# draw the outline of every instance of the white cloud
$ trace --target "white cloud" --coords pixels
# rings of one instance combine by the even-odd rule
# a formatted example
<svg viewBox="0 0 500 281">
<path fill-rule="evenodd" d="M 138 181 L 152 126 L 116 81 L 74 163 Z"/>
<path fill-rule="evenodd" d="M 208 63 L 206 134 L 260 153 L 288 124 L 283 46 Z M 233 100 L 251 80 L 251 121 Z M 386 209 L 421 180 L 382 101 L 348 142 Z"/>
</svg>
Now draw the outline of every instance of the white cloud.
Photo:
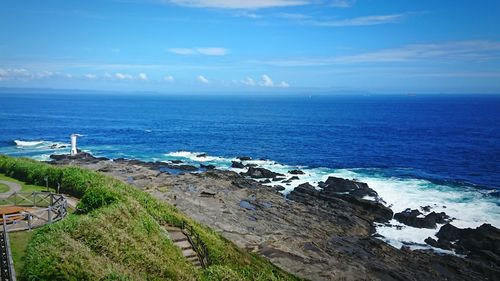
<svg viewBox="0 0 500 281">
<path fill-rule="evenodd" d="M 218 47 L 202 47 L 198 48 L 173 48 L 167 49 L 168 52 L 179 55 L 198 55 L 217 56 L 222 56 L 226 55 L 229 51 L 227 49 Z"/>
<path fill-rule="evenodd" d="M 309 15 L 294 13 L 281 13 L 277 15 L 279 16 L 278 17 L 286 19 L 297 20 L 303 20 L 311 18 Z"/>
<path fill-rule="evenodd" d="M 192 7 L 201 8 L 209 8 L 232 9 L 258 9 L 265 8 L 282 7 L 304 5 L 308 4 L 308 1 L 300 0 L 170 0 L 169 2 L 176 5 Z"/>
<path fill-rule="evenodd" d="M 500 60 L 500 42 L 492 41 L 479 40 L 477 41 L 458 41 L 441 43 L 421 44 L 416 44 L 408 45 L 396 48 L 384 49 L 356 54 L 330 57 L 302 58 L 283 60 L 277 60 L 255 61 L 253 63 L 263 64 L 286 67 L 297 66 L 302 66 L 306 67 L 313 66 L 321 66 L 345 64 L 380 63 L 398 63 L 416 61 L 422 61 L 431 62 L 434 64 L 440 61 L 445 62 L 453 61 L 457 62 L 474 61 Z"/>
<path fill-rule="evenodd" d="M 213 47 L 209 47 L 207 48 L 196 48 L 195 50 L 200 54 L 211 56 L 222 56 L 227 54 L 228 52 L 228 50 L 224 48 Z"/>
<path fill-rule="evenodd" d="M 333 0 L 331 4 L 331 6 L 341 8 L 348 8 L 353 6 L 356 2 L 356 0 Z"/>
<path fill-rule="evenodd" d="M 88 74 L 84 74 L 83 76 L 85 79 L 92 80 L 97 79 L 97 76 L 96 75 L 91 73 L 86 73 Z"/>
<path fill-rule="evenodd" d="M 276 87 L 283 88 L 288 88 L 290 87 L 289 83 L 285 82 L 286 81 L 282 81 L 276 85 Z"/>
<path fill-rule="evenodd" d="M 262 81 L 260 81 L 259 85 L 266 87 L 272 87 L 274 86 L 274 82 L 273 81 L 268 75 L 265 74 L 261 76 Z"/>
<path fill-rule="evenodd" d="M 345 19 L 335 20 L 316 20 L 305 22 L 314 25 L 318 26 L 331 27 L 336 27 L 359 26 L 367 26 L 385 24 L 390 23 L 394 23 L 400 21 L 404 16 L 404 14 L 390 14 L 388 15 L 375 15 L 359 17 Z"/>
<path fill-rule="evenodd" d="M 210 82 L 208 79 L 201 75 L 200 74 L 197 78 L 197 82 L 198 81 L 201 83 L 205 84 L 209 84 Z"/>
<path fill-rule="evenodd" d="M 22 80 L 24 81 L 38 79 L 50 79 L 54 78 L 65 79 L 70 79 L 74 75 L 65 73 L 48 71 L 49 70 L 37 71 L 29 70 L 25 68 L 0 68 L 0 80 Z"/>
<path fill-rule="evenodd" d="M 120 80 L 132 80 L 135 78 L 132 75 L 128 74 L 119 73 L 115 73 L 115 78 L 119 79 Z"/>
<path fill-rule="evenodd" d="M 138 78 L 139 80 L 143 81 L 147 81 L 148 79 L 148 77 L 146 73 L 139 73 Z"/>
<path fill-rule="evenodd" d="M 46 78 L 55 76 L 55 74 L 53 72 L 49 71 L 42 71 L 37 73 L 36 73 L 33 75 L 37 78 Z"/>
<path fill-rule="evenodd" d="M 0 69 L 0 79 L 2 80 L 15 79 L 29 79 L 34 78 L 34 75 L 24 68 L 7 68 L 3 69 L 4 68 Z"/>
<path fill-rule="evenodd" d="M 248 77 L 240 82 L 248 86 L 255 86 L 256 84 L 256 82 L 254 81 L 255 80 L 249 77 Z"/>
<path fill-rule="evenodd" d="M 253 79 L 251 77 L 247 77 L 246 79 L 239 81 L 243 84 L 247 86 L 256 86 L 272 88 L 274 87 L 279 88 L 288 88 L 291 86 L 286 81 L 282 81 L 278 83 L 275 83 L 272 78 L 268 75 L 264 73 L 261 77 L 261 80 L 257 82 Z"/>
<path fill-rule="evenodd" d="M 178 55 L 191 55 L 196 54 L 195 50 L 194 49 L 184 48 L 169 48 L 171 49 L 167 49 L 167 51 Z"/>
<path fill-rule="evenodd" d="M 175 80 L 175 78 L 171 75 L 167 75 L 162 79 L 165 81 L 170 82 L 174 82 Z"/>
</svg>

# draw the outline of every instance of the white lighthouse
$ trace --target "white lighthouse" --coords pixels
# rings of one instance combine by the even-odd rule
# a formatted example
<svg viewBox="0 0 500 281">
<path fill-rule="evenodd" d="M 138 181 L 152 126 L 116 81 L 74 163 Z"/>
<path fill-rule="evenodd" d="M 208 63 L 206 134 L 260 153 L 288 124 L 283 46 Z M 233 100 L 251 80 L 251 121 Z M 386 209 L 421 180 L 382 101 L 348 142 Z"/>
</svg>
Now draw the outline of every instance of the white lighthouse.
<svg viewBox="0 0 500 281">
<path fill-rule="evenodd" d="M 82 136 L 78 134 L 73 134 L 70 136 L 71 140 L 71 156 L 73 156 L 77 154 L 78 153 L 77 146 L 77 137 Z"/>
</svg>

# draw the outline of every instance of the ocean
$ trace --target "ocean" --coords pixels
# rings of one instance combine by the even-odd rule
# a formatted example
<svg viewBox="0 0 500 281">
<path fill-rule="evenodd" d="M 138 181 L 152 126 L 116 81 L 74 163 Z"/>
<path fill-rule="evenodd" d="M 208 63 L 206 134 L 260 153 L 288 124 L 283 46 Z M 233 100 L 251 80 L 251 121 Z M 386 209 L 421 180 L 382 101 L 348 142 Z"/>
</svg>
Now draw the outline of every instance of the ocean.
<svg viewBox="0 0 500 281">
<path fill-rule="evenodd" d="M 457 219 L 452 223 L 459 227 L 475 227 L 487 222 L 500 228 L 500 95 L 315 95 L 311 94 L 279 95 L 182 95 L 89 93 L 71 92 L 53 93 L 35 92 L 29 93 L 0 93 L 0 153 L 15 156 L 46 160 L 50 154 L 68 153 L 69 135 L 76 132 L 83 135 L 78 141 L 79 148 L 95 155 L 113 158 L 123 157 L 151 161 L 163 161 L 177 159 L 194 164 L 212 164 L 222 169 L 231 169 L 231 161 L 242 155 L 257 159 L 249 162 L 284 174 L 295 167 L 307 172 L 285 187 L 285 194 L 304 181 L 314 184 L 331 176 L 336 176 L 364 181 L 380 195 L 395 212 L 429 205 L 436 211 L 443 211 Z M 384 240 L 398 247 L 406 243 L 416 247 L 428 247 L 422 242 L 426 237 L 434 235 L 438 230 L 416 229 L 391 221 L 392 225 L 377 225 L 377 232 L 385 236 Z"/>
</svg>

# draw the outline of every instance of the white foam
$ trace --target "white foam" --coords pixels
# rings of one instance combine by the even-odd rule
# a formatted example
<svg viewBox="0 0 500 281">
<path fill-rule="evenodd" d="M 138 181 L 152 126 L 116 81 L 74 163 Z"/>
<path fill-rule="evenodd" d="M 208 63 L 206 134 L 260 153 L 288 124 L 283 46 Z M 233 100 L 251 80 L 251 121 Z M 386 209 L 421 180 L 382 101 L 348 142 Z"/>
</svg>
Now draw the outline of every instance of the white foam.
<svg viewBox="0 0 500 281">
<path fill-rule="evenodd" d="M 196 152 L 180 151 L 176 151 L 178 152 L 173 152 L 165 154 L 165 156 L 174 158 L 187 159 L 196 162 L 211 162 L 218 161 L 229 162 L 235 159 L 229 159 L 221 157 L 216 157 L 207 155 L 205 156 L 198 156 L 201 155 L 205 155 L 205 153 L 203 152 Z"/>
<path fill-rule="evenodd" d="M 21 147 L 26 146 L 36 146 L 41 144 L 45 141 L 42 140 L 38 141 L 26 141 L 18 140 L 14 140 L 14 142 L 16 145 Z"/>
</svg>

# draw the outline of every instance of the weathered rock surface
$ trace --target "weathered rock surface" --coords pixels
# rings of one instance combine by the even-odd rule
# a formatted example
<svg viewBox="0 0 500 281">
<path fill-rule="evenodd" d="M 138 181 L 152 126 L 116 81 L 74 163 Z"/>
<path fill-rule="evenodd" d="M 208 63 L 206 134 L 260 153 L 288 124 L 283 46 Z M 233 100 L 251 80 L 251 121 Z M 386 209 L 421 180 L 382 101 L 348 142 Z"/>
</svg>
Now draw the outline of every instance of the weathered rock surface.
<svg viewBox="0 0 500 281">
<path fill-rule="evenodd" d="M 234 168 L 238 168 L 242 169 L 246 167 L 245 166 L 242 162 L 236 161 L 232 161 L 232 167 Z"/>
<path fill-rule="evenodd" d="M 209 164 L 209 165 L 200 164 L 200 168 L 210 170 L 212 170 L 216 168 L 216 166 L 212 165 Z"/>
<path fill-rule="evenodd" d="M 236 158 L 242 161 L 248 161 L 252 159 L 251 157 L 247 156 L 240 156 L 236 157 Z"/>
<path fill-rule="evenodd" d="M 497 228 L 488 224 L 484 224 L 475 229 L 468 228 L 462 229 L 456 227 L 448 223 L 443 226 L 436 235 L 439 239 L 437 241 L 430 237 L 425 241 L 432 246 L 448 250 L 454 250 L 460 254 L 467 255 L 468 257 L 500 265 L 500 229 Z"/>
<path fill-rule="evenodd" d="M 413 227 L 435 229 L 437 226 L 437 224 L 443 224 L 451 221 L 450 217 L 443 212 L 438 213 L 432 212 L 424 216 L 420 211 L 416 210 L 406 209 L 405 211 L 398 213 L 394 214 L 394 219 L 402 223 Z"/>
<path fill-rule="evenodd" d="M 172 204 L 194 219 L 209 226 L 239 246 L 262 255 L 278 266 L 301 277 L 313 280 L 499 280 L 500 268 L 499 264 L 486 263 L 481 260 L 438 255 L 429 251 L 417 251 L 399 250 L 373 237 L 373 221 L 389 218 L 393 213 L 376 202 L 365 200 L 345 192 L 337 192 L 335 186 L 324 188 L 320 191 L 310 184 L 303 184 L 297 188 L 286 198 L 276 191 L 276 187 L 269 187 L 230 171 L 211 170 L 202 173 L 170 174 L 159 172 L 158 168 L 165 163 L 154 163 L 84 159 L 77 158 L 62 162 L 105 172 L 107 174 L 130 183 L 160 199 Z"/>
<path fill-rule="evenodd" d="M 378 197 L 377 192 L 370 188 L 366 183 L 334 177 L 329 177 L 324 183 L 320 181 L 319 185 L 321 188 L 328 189 L 330 193 L 336 192 L 339 193 L 348 193 L 348 194 L 358 198 L 362 198 L 366 196 L 374 197 Z"/>
<path fill-rule="evenodd" d="M 292 170 L 287 172 L 290 174 L 296 175 L 300 175 L 304 174 L 304 172 L 300 170 Z"/>
<path fill-rule="evenodd" d="M 247 172 L 245 173 L 243 173 L 243 175 L 248 176 L 252 178 L 275 178 L 279 176 L 285 176 L 282 174 L 276 173 L 264 168 L 261 168 L 249 167 Z"/>
</svg>

